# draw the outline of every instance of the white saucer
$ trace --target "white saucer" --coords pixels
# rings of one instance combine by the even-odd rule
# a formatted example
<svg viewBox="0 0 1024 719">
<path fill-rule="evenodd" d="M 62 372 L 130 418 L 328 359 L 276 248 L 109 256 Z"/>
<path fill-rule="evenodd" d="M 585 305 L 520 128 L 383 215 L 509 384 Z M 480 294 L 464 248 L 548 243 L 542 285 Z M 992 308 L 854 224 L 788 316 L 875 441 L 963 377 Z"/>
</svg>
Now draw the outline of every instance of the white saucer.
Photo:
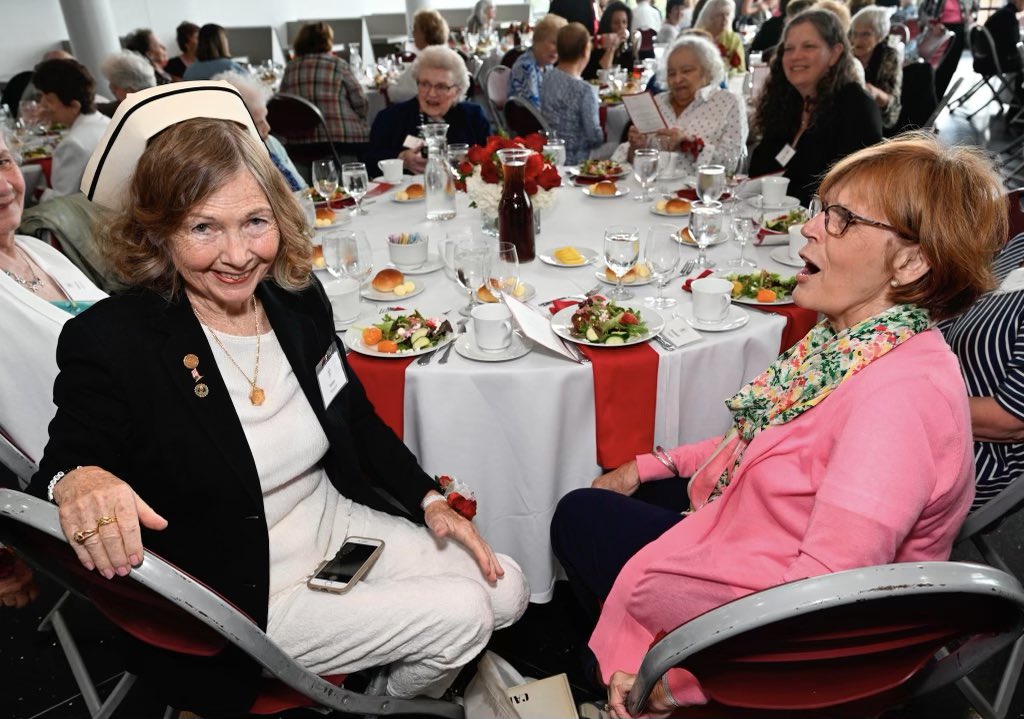
<svg viewBox="0 0 1024 719">
<path fill-rule="evenodd" d="M 701 322 L 694 317 L 692 307 L 681 307 L 676 311 L 676 315 L 682 318 L 692 327 L 700 331 L 715 332 L 722 332 L 740 328 L 747 324 L 749 320 L 749 314 L 740 307 L 730 306 L 728 314 L 726 318 L 723 322 L 715 324 Z"/>
<path fill-rule="evenodd" d="M 414 269 L 405 269 L 399 268 L 393 263 L 389 263 L 389 266 L 399 270 L 405 275 L 424 275 L 438 270 L 444 267 L 444 260 L 437 253 L 430 253 L 426 261 L 421 265 Z"/>
<path fill-rule="evenodd" d="M 770 252 L 771 259 L 781 264 L 792 267 L 804 267 L 805 263 L 802 259 L 791 257 L 789 253 L 788 244 L 787 245 L 778 247 Z"/>
<path fill-rule="evenodd" d="M 749 199 L 748 203 L 765 210 L 785 210 L 794 208 L 800 205 L 800 202 L 798 198 L 791 196 L 785 196 L 781 203 L 755 203 L 753 200 L 761 196 L 755 195 L 754 197 Z"/>
<path fill-rule="evenodd" d="M 623 188 L 617 186 L 615 194 L 611 195 L 604 195 L 594 194 L 591 189 L 595 185 L 591 185 L 583 187 L 582 192 L 589 197 L 597 199 L 612 199 L 624 196 L 630 193 L 630 188 L 627 187 Z"/>
<path fill-rule="evenodd" d="M 512 360 L 524 356 L 530 352 L 532 347 L 517 334 L 513 333 L 510 346 L 504 349 L 495 351 L 483 350 L 477 346 L 471 332 L 462 334 L 456 341 L 454 349 L 460 355 L 470 360 L 486 362 L 498 362 Z"/>
</svg>

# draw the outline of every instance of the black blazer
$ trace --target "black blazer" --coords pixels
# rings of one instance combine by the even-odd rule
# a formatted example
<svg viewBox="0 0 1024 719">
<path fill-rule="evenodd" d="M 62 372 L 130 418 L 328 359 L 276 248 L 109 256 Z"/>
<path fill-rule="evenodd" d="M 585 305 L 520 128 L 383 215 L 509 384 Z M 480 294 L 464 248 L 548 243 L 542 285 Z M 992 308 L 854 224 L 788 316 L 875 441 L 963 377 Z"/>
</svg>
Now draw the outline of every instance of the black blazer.
<svg viewBox="0 0 1024 719">
<path fill-rule="evenodd" d="M 369 147 L 366 152 L 366 162 L 376 169 L 378 161 L 396 157 L 404 148 L 406 136 L 420 137 L 421 120 L 418 96 L 407 101 L 390 106 L 379 112 L 371 127 Z M 484 146 L 491 131 L 490 124 L 480 106 L 470 102 L 459 102 L 454 104 L 444 117 L 444 121 L 449 125 L 447 136 L 448 144 L 461 143 Z"/>
<path fill-rule="evenodd" d="M 143 530 L 143 544 L 221 593 L 266 629 L 269 585 L 268 531 L 258 475 L 248 444 L 205 335 L 183 292 L 170 302 L 147 290 L 108 298 L 65 324 L 56 349 L 60 371 L 53 390 L 57 410 L 39 471 L 28 491 L 45 497 L 47 482 L 56 472 L 80 465 L 99 465 L 123 479 L 170 524 L 163 532 Z M 289 362 L 331 444 L 323 463 L 331 482 L 345 497 L 386 510 L 376 488 L 383 489 L 403 506 L 412 520 L 423 521 L 419 501 L 433 485 L 408 449 L 376 415 L 356 375 L 342 359 L 349 382 L 325 409 L 314 369 L 332 343 L 345 355 L 335 334 L 329 303 L 319 283 L 300 293 L 291 293 L 265 281 L 257 291 Z M 166 688 L 170 703 L 205 714 L 242 713 L 250 706 L 260 677 L 259 666 L 231 648 L 212 658 L 183 657 L 129 641 L 135 671 Z M 201 398 L 194 393 L 195 382 L 182 360 L 187 353 L 197 354 L 208 396 Z M 310 556 L 310 572 L 318 559 Z"/>
</svg>

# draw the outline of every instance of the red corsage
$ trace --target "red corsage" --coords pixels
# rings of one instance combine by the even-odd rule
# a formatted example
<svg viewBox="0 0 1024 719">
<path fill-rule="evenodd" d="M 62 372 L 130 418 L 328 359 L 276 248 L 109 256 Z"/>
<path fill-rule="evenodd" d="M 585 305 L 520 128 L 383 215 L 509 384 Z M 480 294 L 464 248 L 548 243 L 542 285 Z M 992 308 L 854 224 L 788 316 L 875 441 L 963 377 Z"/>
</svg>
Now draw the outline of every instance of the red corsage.
<svg viewBox="0 0 1024 719">
<path fill-rule="evenodd" d="M 695 137 L 691 138 L 684 138 L 680 144 L 680 152 L 685 155 L 689 154 L 693 161 L 696 161 L 703 150 L 705 146 L 703 140 L 699 137 Z"/>
<path fill-rule="evenodd" d="M 477 501 L 474 494 L 465 484 L 447 475 L 443 475 L 435 478 L 439 491 L 444 497 L 450 507 L 471 522 L 477 512 Z"/>
</svg>

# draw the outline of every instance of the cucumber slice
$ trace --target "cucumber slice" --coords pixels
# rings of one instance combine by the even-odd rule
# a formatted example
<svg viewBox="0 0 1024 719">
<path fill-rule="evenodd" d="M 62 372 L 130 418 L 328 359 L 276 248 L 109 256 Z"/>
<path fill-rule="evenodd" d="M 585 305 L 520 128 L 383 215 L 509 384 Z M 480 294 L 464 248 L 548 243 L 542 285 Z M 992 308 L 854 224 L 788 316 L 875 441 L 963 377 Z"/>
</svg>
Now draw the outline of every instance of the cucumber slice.
<svg viewBox="0 0 1024 719">
<path fill-rule="evenodd" d="M 593 327 L 587 329 L 586 336 L 587 340 L 592 342 L 596 342 L 599 340 L 599 336 Z"/>
<path fill-rule="evenodd" d="M 414 342 L 419 339 L 427 336 L 429 332 L 429 328 L 424 327 L 417 330 L 412 334 L 410 339 Z"/>
<path fill-rule="evenodd" d="M 431 342 L 428 338 L 424 336 L 420 336 L 412 341 L 412 350 L 418 350 L 430 346 Z"/>
<path fill-rule="evenodd" d="M 624 340 L 621 336 L 617 335 L 612 335 L 607 338 L 604 343 L 607 345 L 620 345 L 624 344 Z"/>
</svg>

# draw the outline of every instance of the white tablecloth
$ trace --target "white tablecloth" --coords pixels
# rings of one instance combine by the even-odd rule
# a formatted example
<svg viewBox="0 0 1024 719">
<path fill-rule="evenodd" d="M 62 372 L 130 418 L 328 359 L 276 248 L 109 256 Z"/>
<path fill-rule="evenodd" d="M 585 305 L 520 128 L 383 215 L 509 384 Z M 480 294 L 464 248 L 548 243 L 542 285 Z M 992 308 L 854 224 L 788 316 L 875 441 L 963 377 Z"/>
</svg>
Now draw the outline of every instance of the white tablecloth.
<svg viewBox="0 0 1024 719">
<path fill-rule="evenodd" d="M 452 353 L 447 366 L 411 364 L 406 373 L 404 439 L 429 474 L 454 474 L 471 486 L 479 499 L 478 527 L 495 549 L 517 559 L 530 581 L 533 601 L 549 601 L 558 569 L 549 546 L 549 526 L 557 501 L 570 490 L 588 486 L 601 471 L 596 461 L 594 392 L 591 369 L 537 348 L 523 359 L 502 363 L 477 363 Z M 703 341 L 669 353 L 653 344 L 660 357 L 654 443 L 674 446 L 724 432 L 730 420 L 722 402 L 776 358 L 785 319 L 777 315 L 750 310 L 750 321 L 743 329 L 722 333 L 705 333 Z M 679 225 L 684 223 L 651 214 L 647 204 L 631 200 L 638 189 L 630 180 L 632 195 L 619 199 L 591 199 L 575 188 L 561 188 L 556 205 L 543 211 L 538 251 L 569 244 L 601 250 L 604 225 L 624 222 L 638 225 L 644 238 L 649 225 L 666 221 Z M 386 234 L 415 231 L 429 234 L 433 254 L 451 229 L 470 227 L 480 235 L 480 214 L 460 195 L 458 218 L 446 223 L 426 222 L 424 204 L 398 204 L 385 195 L 368 207 L 368 216 L 354 218 L 346 227 L 365 230 L 374 249 L 376 267 L 387 261 Z M 537 260 L 522 267 L 522 277 L 537 289 L 536 302 L 594 287 L 596 267 L 556 268 Z M 465 293 L 439 272 L 410 278 L 427 288 L 421 296 L 392 303 L 433 315 L 465 305 Z M 710 256 L 721 262 L 736 255 L 739 247 L 730 243 L 710 249 Z M 691 301 L 676 280 L 665 291 L 685 306 Z M 770 261 L 766 249 L 755 250 L 765 267 L 792 272 Z M 654 293 L 653 287 L 634 288 L 638 298 Z M 696 256 L 696 250 L 683 249 L 684 260 Z"/>
</svg>

